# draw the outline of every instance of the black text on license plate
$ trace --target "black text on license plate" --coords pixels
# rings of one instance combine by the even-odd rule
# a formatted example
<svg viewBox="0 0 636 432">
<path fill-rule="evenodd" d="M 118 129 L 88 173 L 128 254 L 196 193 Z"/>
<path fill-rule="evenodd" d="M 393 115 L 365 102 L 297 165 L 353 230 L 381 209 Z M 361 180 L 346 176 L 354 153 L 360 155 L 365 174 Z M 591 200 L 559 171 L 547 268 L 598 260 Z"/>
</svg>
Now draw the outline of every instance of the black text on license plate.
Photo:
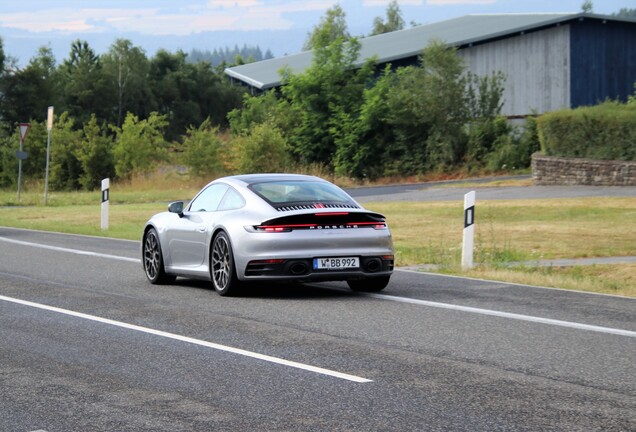
<svg viewBox="0 0 636 432">
<path fill-rule="evenodd" d="M 337 258 L 315 258 L 313 264 L 313 268 L 316 270 L 335 270 L 340 269 L 359 268 L 359 257 L 339 257 Z"/>
</svg>

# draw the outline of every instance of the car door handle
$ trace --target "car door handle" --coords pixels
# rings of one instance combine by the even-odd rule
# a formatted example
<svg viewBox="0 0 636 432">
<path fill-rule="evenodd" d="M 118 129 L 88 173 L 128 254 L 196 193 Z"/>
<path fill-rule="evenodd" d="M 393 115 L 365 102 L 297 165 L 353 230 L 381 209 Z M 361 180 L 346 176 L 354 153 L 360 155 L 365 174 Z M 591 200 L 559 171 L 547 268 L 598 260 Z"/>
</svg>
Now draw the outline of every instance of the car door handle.
<svg viewBox="0 0 636 432">
<path fill-rule="evenodd" d="M 201 232 L 205 232 L 206 231 L 206 227 L 204 226 L 198 226 L 197 229 L 197 231 Z"/>
</svg>

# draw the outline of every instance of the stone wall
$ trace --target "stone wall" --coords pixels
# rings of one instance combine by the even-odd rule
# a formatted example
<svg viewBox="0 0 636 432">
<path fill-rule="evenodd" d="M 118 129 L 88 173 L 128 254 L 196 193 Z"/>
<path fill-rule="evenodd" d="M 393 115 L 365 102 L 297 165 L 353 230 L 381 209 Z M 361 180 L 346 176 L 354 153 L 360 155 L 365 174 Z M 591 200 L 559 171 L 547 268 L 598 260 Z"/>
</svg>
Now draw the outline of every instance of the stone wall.
<svg viewBox="0 0 636 432">
<path fill-rule="evenodd" d="M 534 185 L 584 185 L 607 186 L 636 186 L 636 161 L 606 161 L 583 159 L 550 157 L 535 153 L 532 157 L 532 176 Z"/>
</svg>

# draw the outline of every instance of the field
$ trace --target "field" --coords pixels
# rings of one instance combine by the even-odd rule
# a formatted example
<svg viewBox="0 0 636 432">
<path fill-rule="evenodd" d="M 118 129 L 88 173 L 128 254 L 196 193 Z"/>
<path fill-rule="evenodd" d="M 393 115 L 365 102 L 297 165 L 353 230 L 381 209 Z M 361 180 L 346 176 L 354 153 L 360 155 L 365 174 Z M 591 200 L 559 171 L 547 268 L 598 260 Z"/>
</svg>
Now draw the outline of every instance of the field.
<svg viewBox="0 0 636 432">
<path fill-rule="evenodd" d="M 591 198 L 583 199 L 484 201 L 478 206 L 475 245 L 475 262 L 479 264 L 475 269 L 465 272 L 460 269 L 463 210 L 460 202 L 433 202 L 365 203 L 366 207 L 387 216 L 394 237 L 397 266 L 416 266 L 435 272 L 535 285 L 573 289 L 636 297 L 636 264 L 597 265 L 555 268 L 540 266 L 542 260 L 636 255 L 636 231 L 631 223 L 636 217 L 636 200 L 632 198 Z M 165 210 L 170 200 L 188 200 L 202 184 L 187 185 L 181 181 L 168 181 L 164 184 L 148 182 L 113 185 L 111 191 L 110 230 L 100 231 L 100 192 L 50 193 L 48 206 L 42 206 L 42 194 L 33 190 L 24 192 L 18 206 L 15 191 L 0 192 L 0 226 L 6 226 L 138 240 L 144 222 L 154 213 Z"/>
</svg>

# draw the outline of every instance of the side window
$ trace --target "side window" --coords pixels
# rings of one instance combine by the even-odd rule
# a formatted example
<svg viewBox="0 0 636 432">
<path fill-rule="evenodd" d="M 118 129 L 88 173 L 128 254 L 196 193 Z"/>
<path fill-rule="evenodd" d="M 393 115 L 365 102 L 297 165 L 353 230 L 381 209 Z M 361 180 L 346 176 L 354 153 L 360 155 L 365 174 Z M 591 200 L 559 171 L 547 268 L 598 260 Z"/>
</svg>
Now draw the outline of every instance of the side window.
<svg viewBox="0 0 636 432">
<path fill-rule="evenodd" d="M 229 210 L 238 209 L 244 206 L 245 202 L 242 196 L 236 191 L 232 188 L 229 188 L 218 209 L 219 210 Z"/>
<path fill-rule="evenodd" d="M 205 211 L 216 211 L 222 199 L 229 187 L 224 184 L 215 184 L 210 186 L 203 191 L 191 202 L 189 210 L 192 212 Z"/>
</svg>

